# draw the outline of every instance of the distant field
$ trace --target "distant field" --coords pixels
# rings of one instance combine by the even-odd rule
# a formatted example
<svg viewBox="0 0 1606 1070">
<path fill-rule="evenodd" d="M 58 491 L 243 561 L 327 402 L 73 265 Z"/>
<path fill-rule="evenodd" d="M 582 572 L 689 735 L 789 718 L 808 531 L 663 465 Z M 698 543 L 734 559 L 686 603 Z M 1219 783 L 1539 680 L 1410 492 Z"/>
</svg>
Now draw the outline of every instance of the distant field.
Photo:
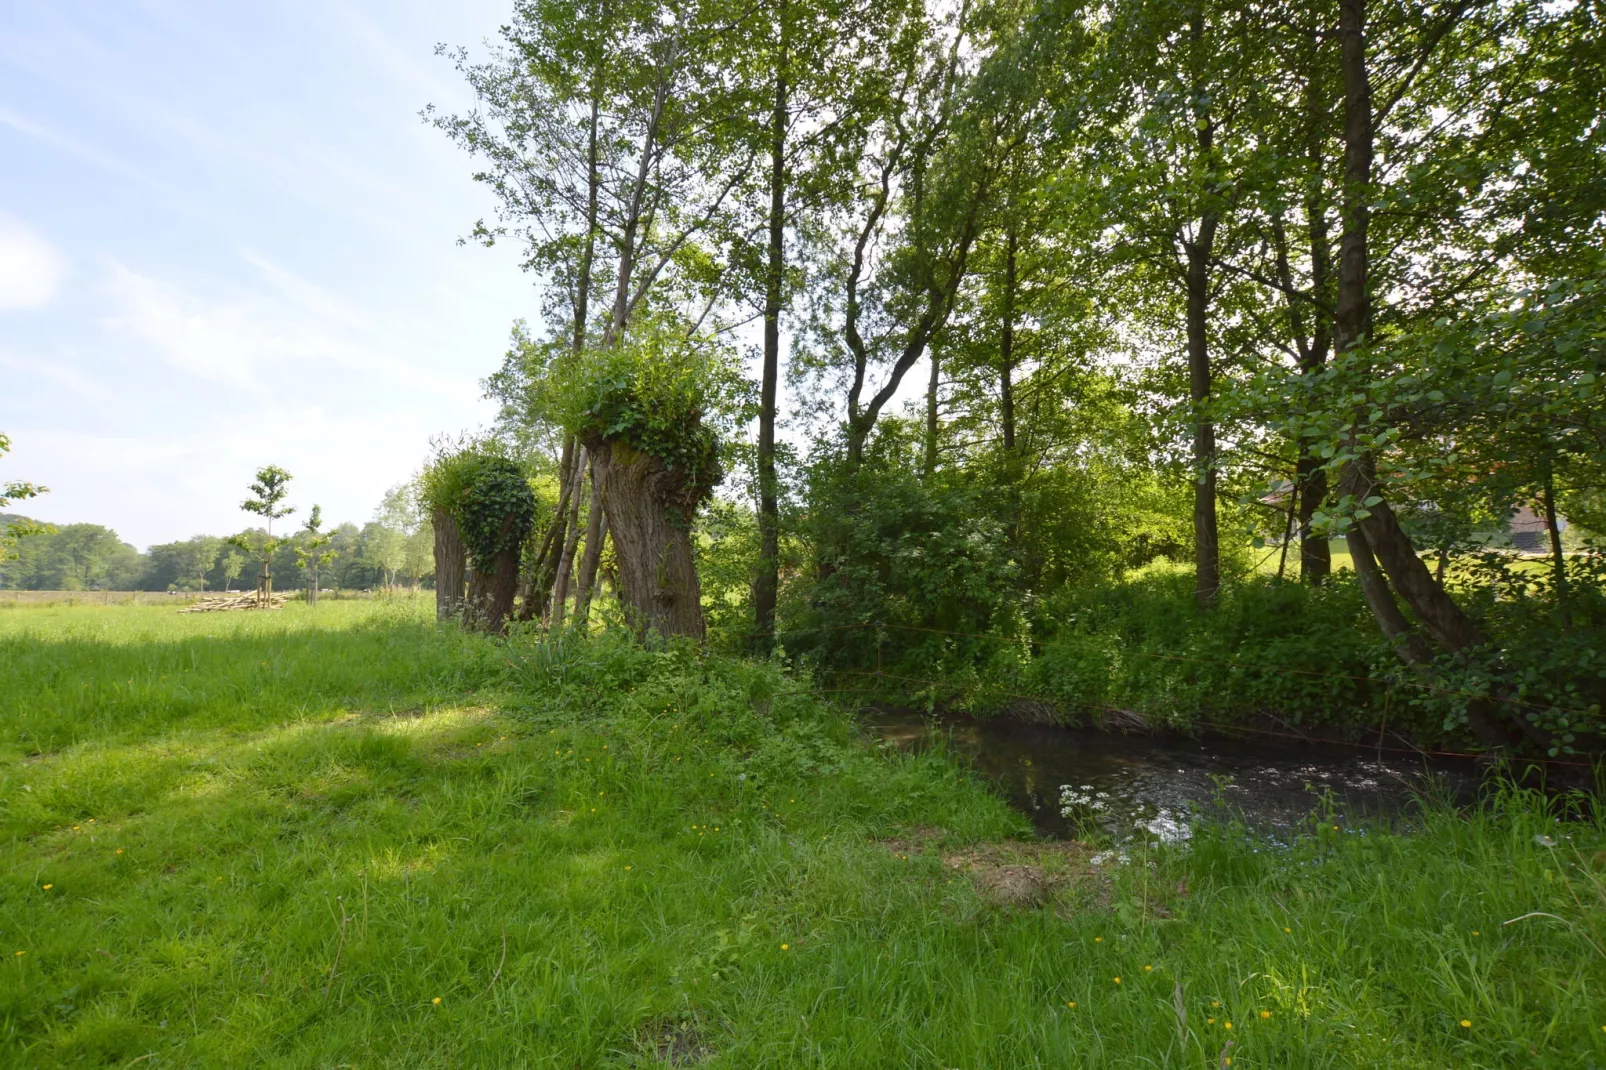
<svg viewBox="0 0 1606 1070">
<path fill-rule="evenodd" d="M 181 605 L 215 592 L 82 591 L 0 590 L 0 608 L 13 605 L 28 606 L 69 605 L 141 605 L 166 604 Z"/>
<path fill-rule="evenodd" d="M 222 591 L 178 592 L 143 591 L 86 591 L 0 590 L 0 609 L 13 605 L 27 606 L 171 605 L 178 607 L 205 597 L 211 597 L 227 593 Z M 321 590 L 319 600 L 339 600 L 395 598 L 412 598 L 417 593 L 401 588 L 393 595 L 367 590 Z M 298 596 L 299 590 L 292 589 L 277 592 Z M 249 590 L 236 588 L 232 593 L 241 594 Z"/>
</svg>

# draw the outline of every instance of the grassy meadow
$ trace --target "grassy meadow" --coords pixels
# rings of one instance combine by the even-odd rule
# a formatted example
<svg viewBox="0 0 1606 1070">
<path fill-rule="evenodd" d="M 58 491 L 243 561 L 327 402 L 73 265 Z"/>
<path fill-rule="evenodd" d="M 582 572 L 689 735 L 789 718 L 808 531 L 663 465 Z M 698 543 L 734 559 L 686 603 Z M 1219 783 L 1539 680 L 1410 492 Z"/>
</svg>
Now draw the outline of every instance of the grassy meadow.
<svg viewBox="0 0 1606 1070">
<path fill-rule="evenodd" d="M 1288 846 L 1271 847 L 1230 826 L 1205 829 L 1188 849 L 1140 850 L 1126 865 L 1091 865 L 1092 845 L 1042 843 L 950 755 L 891 751 L 865 740 L 846 715 L 770 665 L 640 649 L 620 639 L 491 641 L 435 626 L 423 602 L 295 604 L 275 613 L 183 614 L 153 606 L 45 607 L 0 614 L 0 1066 L 947 1067 L 1606 1067 L 1606 826 L 1556 822 L 1536 799 L 1508 790 L 1466 815 L 1425 804 L 1409 835 L 1347 825 L 1319 812 Z"/>
</svg>

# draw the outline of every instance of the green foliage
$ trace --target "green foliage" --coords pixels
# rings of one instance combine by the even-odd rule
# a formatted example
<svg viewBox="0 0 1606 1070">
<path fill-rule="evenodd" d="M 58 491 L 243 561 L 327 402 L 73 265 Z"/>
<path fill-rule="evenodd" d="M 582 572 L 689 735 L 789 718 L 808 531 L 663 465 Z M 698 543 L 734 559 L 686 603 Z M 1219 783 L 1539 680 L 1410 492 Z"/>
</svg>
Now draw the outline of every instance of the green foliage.
<svg viewBox="0 0 1606 1070">
<path fill-rule="evenodd" d="M 759 554 L 759 537 L 756 512 L 747 502 L 734 502 L 715 496 L 699 514 L 693 534 L 693 545 L 699 577 L 708 642 L 711 648 L 727 654 L 740 654 L 749 651 L 754 628 L 751 606 L 751 585 Z M 794 546 L 792 556 L 794 562 L 798 555 Z"/>
<path fill-rule="evenodd" d="M 121 541 L 113 530 L 95 524 L 71 524 L 47 528 L 40 526 L 34 535 L 15 544 L 10 560 L 0 558 L 0 587 L 15 589 L 83 590 L 128 590 L 140 586 L 147 564 L 133 547 Z"/>
<path fill-rule="evenodd" d="M 1040 623 L 1044 637 L 1039 651 L 1014 678 L 1023 692 L 1051 697 L 1080 719 L 1099 724 L 1116 711 L 1133 711 L 1148 723 L 1187 732 L 1201 731 L 1204 724 L 1277 724 L 1358 736 L 1379 725 L 1394 682 L 1402 676 L 1384 642 L 1375 634 L 1357 586 L 1343 577 L 1319 589 L 1262 578 L 1231 586 L 1209 611 L 1198 608 L 1192 597 L 1191 575 L 1159 571 L 1108 587 L 1065 592 L 1044 605 Z M 1405 687 L 1396 689 L 1389 728 L 1430 743 L 1448 736 L 1432 715 L 1403 716 Z"/>
<path fill-rule="evenodd" d="M 1036 850 L 1023 823 L 941 749 L 913 755 L 863 745 L 850 719 L 774 669 L 674 648 L 649 653 L 619 637 L 485 640 L 434 624 L 426 605 L 335 603 L 320 611 L 186 616 L 139 608 L 16 611 L 0 619 L 0 737 L 0 939 L 9 978 L 0 989 L 3 1061 L 33 1067 L 126 1064 L 154 1052 L 163 1063 L 306 1066 L 653 1065 L 671 1043 L 693 1044 L 710 1066 L 1109 1066 L 1111 1062 L 1213 1067 L 1229 1039 L 1234 1066 L 1584 1066 L 1606 1060 L 1599 1010 L 1606 998 L 1599 819 L 1567 820 L 1537 796 L 1502 791 L 1468 813 L 1426 802 L 1405 831 L 1316 813 L 1275 848 L 1232 824 L 1200 828 L 1191 847 L 1138 849 L 1130 864 L 1089 867 L 1080 848 L 1066 846 L 1064 881 L 1042 906 L 1000 906 L 950 858 Z"/>
<path fill-rule="evenodd" d="M 484 445 L 443 452 L 425 469 L 420 482 L 420 499 L 431 508 L 443 508 L 457 520 L 473 569 L 489 572 L 498 553 L 519 549 L 535 525 L 537 502 L 524 466 Z"/>
<path fill-rule="evenodd" d="M 750 417 L 751 386 L 745 380 L 732 352 L 710 341 L 687 338 L 683 327 L 673 321 L 642 319 L 622 344 L 585 351 L 553 366 L 555 422 L 583 440 L 590 437 L 621 442 L 653 456 L 683 476 L 687 485 L 707 492 L 721 479 L 720 448 L 721 430 L 730 431 Z"/>
<path fill-rule="evenodd" d="M 0 563 L 15 553 L 15 544 L 25 536 L 46 533 L 49 528 L 25 517 L 9 516 L 0 518 Z M 9 481 L 0 484 L 0 512 L 15 502 L 32 498 L 48 492 L 48 488 L 25 482 Z M 11 438 L 0 432 L 0 459 L 11 450 Z"/>
<path fill-rule="evenodd" d="M 536 501 L 522 467 L 508 458 L 486 457 L 481 459 L 471 483 L 457 505 L 457 515 L 473 569 L 487 572 L 494 568 L 494 559 L 501 552 L 518 549 L 534 526 Z"/>
<path fill-rule="evenodd" d="M 274 465 L 269 465 L 258 470 L 255 479 L 250 485 L 251 497 L 241 503 L 241 510 L 262 516 L 271 535 L 273 521 L 293 513 L 296 508 L 282 504 L 288 493 L 288 482 L 293 478 L 286 470 Z"/>
<path fill-rule="evenodd" d="M 830 548 L 822 571 L 798 577 L 785 591 L 787 625 L 780 636 L 785 645 L 838 669 L 863 669 L 876 663 L 876 647 L 859 628 L 866 625 L 898 625 L 1007 636 L 1019 634 L 1021 602 L 1013 593 L 1019 589 L 1020 567 L 1011 555 L 1004 504 L 984 487 L 940 481 L 923 482 L 908 465 L 872 463 L 858 472 L 835 476 L 820 472 L 811 515 L 813 545 Z M 953 640 L 966 651 L 973 649 L 971 639 Z M 892 643 L 903 650 L 906 639 L 900 635 Z"/>
</svg>

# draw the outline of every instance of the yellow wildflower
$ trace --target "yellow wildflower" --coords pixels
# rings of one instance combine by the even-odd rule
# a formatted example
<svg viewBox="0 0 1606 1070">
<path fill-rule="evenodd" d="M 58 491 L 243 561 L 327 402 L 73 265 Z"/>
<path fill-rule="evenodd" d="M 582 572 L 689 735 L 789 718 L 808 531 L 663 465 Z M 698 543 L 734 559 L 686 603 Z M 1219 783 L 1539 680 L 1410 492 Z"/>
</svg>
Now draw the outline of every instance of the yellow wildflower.
<svg viewBox="0 0 1606 1070">
<path fill-rule="evenodd" d="M 789 944 L 783 942 L 780 946 L 781 950 L 788 951 L 790 948 Z"/>
<path fill-rule="evenodd" d="M 1122 980 L 1118 975 L 1113 978 L 1113 983 L 1117 984 L 1117 985 L 1121 984 Z"/>
<path fill-rule="evenodd" d="M 442 1001 L 441 997 L 434 997 L 432 1001 L 432 1005 L 440 1005 Z"/>
<path fill-rule="evenodd" d="M 1461 1027 L 1466 1029 L 1470 1029 L 1472 1024 L 1470 1020 L 1466 1019 L 1462 1019 L 1460 1022 Z"/>
<path fill-rule="evenodd" d="M 1268 1019 L 1272 1016 L 1270 1010 L 1262 1010 L 1260 1013 L 1260 1017 L 1263 1019 Z"/>
</svg>

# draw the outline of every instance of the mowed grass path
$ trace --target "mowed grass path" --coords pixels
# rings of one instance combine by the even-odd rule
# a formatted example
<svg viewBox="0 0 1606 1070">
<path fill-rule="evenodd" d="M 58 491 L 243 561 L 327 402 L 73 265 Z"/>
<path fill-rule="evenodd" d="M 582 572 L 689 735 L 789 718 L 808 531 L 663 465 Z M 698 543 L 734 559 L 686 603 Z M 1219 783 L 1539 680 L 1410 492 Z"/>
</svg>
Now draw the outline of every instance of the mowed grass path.
<svg viewBox="0 0 1606 1070">
<path fill-rule="evenodd" d="M 1074 850 L 1041 860 L 1029 844 L 985 848 L 1046 868 L 1050 892 L 1040 903 L 1009 904 L 954 863 L 957 855 L 1025 837 L 1025 824 L 943 754 L 888 754 L 861 741 L 845 717 L 768 667 L 604 640 L 565 645 L 490 641 L 435 627 L 423 603 L 295 606 L 274 614 L 180 615 L 161 607 L 0 610 L 0 1066 L 1606 1067 L 1605 838 L 1598 824 L 1556 825 L 1533 800 L 1512 795 L 1470 817 L 1429 810 L 1408 837 L 1316 818 L 1290 850 L 1266 850 L 1229 828 L 1207 832 L 1190 850 L 1140 854 L 1130 865 L 1091 870 Z"/>
</svg>

